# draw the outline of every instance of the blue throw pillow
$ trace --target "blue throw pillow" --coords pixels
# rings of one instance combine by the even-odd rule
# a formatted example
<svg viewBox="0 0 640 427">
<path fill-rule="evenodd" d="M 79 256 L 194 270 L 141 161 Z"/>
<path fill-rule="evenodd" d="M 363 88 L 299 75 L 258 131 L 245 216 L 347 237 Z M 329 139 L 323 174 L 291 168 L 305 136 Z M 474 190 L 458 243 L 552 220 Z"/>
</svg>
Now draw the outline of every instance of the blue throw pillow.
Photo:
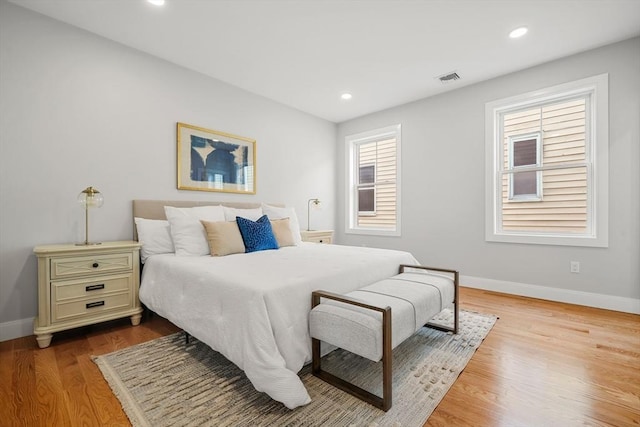
<svg viewBox="0 0 640 427">
<path fill-rule="evenodd" d="M 271 224 L 267 216 L 264 215 L 255 222 L 246 218 L 236 217 L 236 221 L 243 239 L 246 253 L 264 250 L 275 249 L 279 249 L 277 242 L 272 230 Z"/>
</svg>

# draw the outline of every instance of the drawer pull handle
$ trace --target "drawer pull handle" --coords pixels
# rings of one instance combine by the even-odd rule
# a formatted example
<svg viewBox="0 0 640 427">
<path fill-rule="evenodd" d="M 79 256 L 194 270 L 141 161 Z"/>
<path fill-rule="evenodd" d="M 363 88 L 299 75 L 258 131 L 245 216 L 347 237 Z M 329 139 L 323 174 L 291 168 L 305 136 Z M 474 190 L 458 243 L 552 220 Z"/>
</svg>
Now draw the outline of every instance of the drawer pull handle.
<svg viewBox="0 0 640 427">
<path fill-rule="evenodd" d="M 99 301 L 97 302 L 87 303 L 86 305 L 86 309 L 102 306 L 106 305 L 104 301 Z"/>
<path fill-rule="evenodd" d="M 105 285 L 103 284 L 97 284 L 93 285 L 90 285 L 85 287 L 85 291 L 90 292 L 88 291 L 100 290 L 105 288 Z"/>
<path fill-rule="evenodd" d="M 99 263 L 95 262 L 92 264 L 93 269 L 94 268 L 98 268 L 99 267 Z"/>
</svg>

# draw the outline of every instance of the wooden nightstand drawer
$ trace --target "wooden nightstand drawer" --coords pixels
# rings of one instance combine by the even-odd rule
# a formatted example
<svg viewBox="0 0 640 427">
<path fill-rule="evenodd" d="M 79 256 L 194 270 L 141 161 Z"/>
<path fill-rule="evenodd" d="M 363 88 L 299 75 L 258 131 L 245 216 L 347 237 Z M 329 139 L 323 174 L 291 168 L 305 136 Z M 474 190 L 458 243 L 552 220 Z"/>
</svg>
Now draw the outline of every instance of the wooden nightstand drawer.
<svg viewBox="0 0 640 427">
<path fill-rule="evenodd" d="M 93 298 L 98 297 L 104 294 L 110 294 L 122 292 L 129 292 L 133 287 L 133 278 L 131 272 L 129 274 L 106 276 L 98 280 L 89 281 L 86 279 L 80 279 L 56 282 L 52 282 L 51 287 L 51 299 L 53 304 L 71 299 L 86 298 Z"/>
<path fill-rule="evenodd" d="M 51 259 L 51 279 L 66 278 L 76 276 L 94 274 L 101 274 L 118 271 L 131 271 L 133 264 L 133 259 L 131 251 L 126 253 L 110 254 L 65 258 L 55 258 Z"/>
<path fill-rule="evenodd" d="M 76 318 L 87 317 L 93 317 L 109 311 L 121 310 L 133 307 L 131 295 L 129 292 L 119 294 L 105 295 L 98 297 L 94 297 L 73 301 L 53 304 L 52 309 L 52 322 L 64 321 Z"/>
<path fill-rule="evenodd" d="M 318 243 L 327 244 L 332 244 L 333 236 L 333 230 L 307 230 L 305 231 L 301 231 L 302 240 L 306 242 Z"/>
</svg>

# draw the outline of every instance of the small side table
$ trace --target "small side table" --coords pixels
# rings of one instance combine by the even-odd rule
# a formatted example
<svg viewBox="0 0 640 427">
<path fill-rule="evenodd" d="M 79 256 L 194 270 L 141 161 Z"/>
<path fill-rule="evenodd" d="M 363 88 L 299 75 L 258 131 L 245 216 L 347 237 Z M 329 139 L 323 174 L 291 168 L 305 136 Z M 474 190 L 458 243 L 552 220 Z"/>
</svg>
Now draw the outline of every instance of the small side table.
<svg viewBox="0 0 640 427">
<path fill-rule="evenodd" d="M 117 242 L 104 242 L 98 245 L 79 246 L 74 244 L 44 245 L 35 247 L 34 252 L 38 259 L 38 313 L 34 325 L 34 333 L 40 348 L 48 347 L 55 332 L 128 316 L 134 326 L 140 323 L 142 310 L 138 296 L 140 280 L 139 243 L 134 241 L 119 241 Z"/>
</svg>

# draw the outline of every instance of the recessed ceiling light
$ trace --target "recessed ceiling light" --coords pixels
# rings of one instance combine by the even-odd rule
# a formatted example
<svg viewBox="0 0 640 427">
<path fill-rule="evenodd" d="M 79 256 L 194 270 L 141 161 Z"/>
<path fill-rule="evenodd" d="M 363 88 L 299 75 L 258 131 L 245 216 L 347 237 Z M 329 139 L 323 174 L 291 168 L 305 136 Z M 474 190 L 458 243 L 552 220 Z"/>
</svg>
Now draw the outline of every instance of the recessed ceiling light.
<svg viewBox="0 0 640 427">
<path fill-rule="evenodd" d="M 352 97 L 353 96 L 349 93 L 343 93 L 341 96 L 342 99 L 345 100 L 350 100 Z"/>
<path fill-rule="evenodd" d="M 165 4 L 165 0 L 146 0 L 150 3 L 156 6 L 163 6 Z"/>
<path fill-rule="evenodd" d="M 510 32 L 509 35 L 510 38 L 517 38 L 521 37 L 527 33 L 528 31 L 527 27 L 519 27 Z"/>
</svg>

